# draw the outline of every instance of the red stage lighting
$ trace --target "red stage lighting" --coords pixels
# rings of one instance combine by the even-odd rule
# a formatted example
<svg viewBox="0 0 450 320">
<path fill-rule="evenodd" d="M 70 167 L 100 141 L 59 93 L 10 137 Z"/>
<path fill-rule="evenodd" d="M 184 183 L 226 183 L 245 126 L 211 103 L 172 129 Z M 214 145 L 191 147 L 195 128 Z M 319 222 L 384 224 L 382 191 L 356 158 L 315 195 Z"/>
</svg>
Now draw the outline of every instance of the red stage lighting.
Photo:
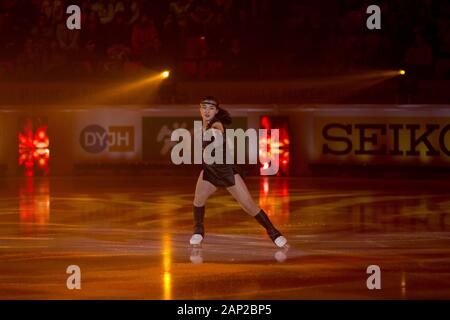
<svg viewBox="0 0 450 320">
<path fill-rule="evenodd" d="M 289 176 L 289 161 L 290 155 L 289 150 L 290 146 L 289 129 L 289 121 L 287 117 L 271 116 L 262 116 L 260 120 L 260 129 L 267 129 L 267 148 L 261 147 L 265 145 L 264 141 L 260 145 L 259 154 L 266 155 L 271 152 L 277 151 L 277 146 L 274 145 L 271 140 L 271 129 L 279 129 L 279 141 L 278 145 L 279 159 L 280 167 L 277 176 Z M 269 168 L 269 163 L 262 163 L 262 168 Z"/>
<path fill-rule="evenodd" d="M 22 130 L 18 133 L 19 151 L 18 163 L 24 170 L 24 175 L 30 177 L 35 175 L 35 168 L 39 169 L 39 173 L 47 175 L 49 170 L 49 139 L 47 133 L 48 126 L 42 122 L 40 118 L 35 119 L 29 118 L 25 118 L 21 124 Z M 34 130 L 35 126 L 38 129 Z"/>
</svg>

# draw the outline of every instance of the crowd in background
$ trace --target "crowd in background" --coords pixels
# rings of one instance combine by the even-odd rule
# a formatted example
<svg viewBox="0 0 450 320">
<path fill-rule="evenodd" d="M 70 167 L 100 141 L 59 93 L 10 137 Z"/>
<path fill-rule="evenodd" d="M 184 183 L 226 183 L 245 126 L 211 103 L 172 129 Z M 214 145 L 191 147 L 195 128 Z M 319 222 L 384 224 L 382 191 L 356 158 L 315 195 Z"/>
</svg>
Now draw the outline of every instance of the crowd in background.
<svg viewBox="0 0 450 320">
<path fill-rule="evenodd" d="M 137 74 L 146 70 L 172 68 L 181 78 L 194 80 L 247 78 L 256 79 L 289 78 L 325 74 L 336 74 L 364 68 L 388 69 L 405 68 L 424 78 L 450 78 L 450 0 L 400 0 L 370 1 L 353 0 L 331 1 L 286 0 L 55 0 L 0 0 L 0 79 L 66 79 L 82 77 L 110 77 Z M 382 30 L 370 30 L 366 28 L 366 6 L 375 3 L 381 7 Z M 68 30 L 66 26 L 66 7 L 72 4 L 80 5 L 82 30 Z"/>
</svg>

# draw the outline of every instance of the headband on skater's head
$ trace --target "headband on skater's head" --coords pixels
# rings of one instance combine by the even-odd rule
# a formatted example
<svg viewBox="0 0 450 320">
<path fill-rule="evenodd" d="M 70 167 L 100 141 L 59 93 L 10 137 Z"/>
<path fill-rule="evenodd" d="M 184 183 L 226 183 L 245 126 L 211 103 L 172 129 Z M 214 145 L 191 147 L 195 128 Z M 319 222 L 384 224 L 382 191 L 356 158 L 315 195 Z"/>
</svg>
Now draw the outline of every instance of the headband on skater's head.
<svg viewBox="0 0 450 320">
<path fill-rule="evenodd" d="M 219 103 L 218 99 L 212 96 L 206 96 L 200 101 L 200 105 L 203 106 L 203 105 L 208 106 L 213 106 L 217 108 L 219 108 Z"/>
<path fill-rule="evenodd" d="M 212 96 L 206 96 L 201 100 L 200 105 L 203 106 L 213 106 L 217 108 L 218 112 L 215 117 L 211 120 L 211 124 L 215 122 L 216 121 L 220 121 L 223 125 L 228 125 L 232 123 L 232 120 L 230 115 L 228 111 L 224 109 L 219 106 L 219 102 L 217 98 Z"/>
</svg>

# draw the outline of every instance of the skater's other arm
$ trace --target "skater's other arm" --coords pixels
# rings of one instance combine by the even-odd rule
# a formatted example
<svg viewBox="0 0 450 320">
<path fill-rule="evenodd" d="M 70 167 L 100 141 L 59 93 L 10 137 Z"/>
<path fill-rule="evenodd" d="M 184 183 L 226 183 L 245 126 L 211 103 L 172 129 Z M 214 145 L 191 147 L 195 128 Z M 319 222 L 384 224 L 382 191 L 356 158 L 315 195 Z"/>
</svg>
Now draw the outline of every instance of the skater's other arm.
<svg viewBox="0 0 450 320">
<path fill-rule="evenodd" d="M 219 130 L 222 132 L 224 132 L 224 128 L 222 124 L 223 123 L 216 121 L 218 122 L 214 122 L 211 127 L 212 128 Z"/>
</svg>

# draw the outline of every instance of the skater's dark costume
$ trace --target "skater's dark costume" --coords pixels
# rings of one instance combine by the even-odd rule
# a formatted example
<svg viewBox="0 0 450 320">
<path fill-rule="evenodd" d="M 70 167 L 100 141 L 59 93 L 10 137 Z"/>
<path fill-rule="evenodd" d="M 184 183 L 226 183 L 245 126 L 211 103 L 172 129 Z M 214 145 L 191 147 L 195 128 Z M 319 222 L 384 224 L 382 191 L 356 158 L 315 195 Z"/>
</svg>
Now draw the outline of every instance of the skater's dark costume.
<svg viewBox="0 0 450 320">
<path fill-rule="evenodd" d="M 238 167 L 233 164 L 226 164 L 227 144 L 225 137 L 225 133 L 215 129 L 215 134 L 221 134 L 223 139 L 223 163 L 203 164 L 203 180 L 207 181 L 216 187 L 225 187 L 233 194 L 237 190 L 232 190 L 236 184 L 236 177 L 238 177 L 240 190 L 244 190 L 253 205 L 251 210 L 245 210 L 252 216 L 266 229 L 267 233 L 271 239 L 277 246 L 281 247 L 285 246 L 287 241 L 277 229 L 273 225 L 264 211 L 256 206 L 250 196 L 241 177 Z M 191 244 L 199 244 L 203 239 L 205 234 L 204 229 L 204 221 L 205 209 L 204 205 L 198 206 L 194 205 L 193 209 L 194 225 L 194 233 L 191 239 Z M 222 117 L 215 117 L 208 122 L 205 131 L 212 128 L 215 123 L 220 123 L 223 128 L 225 124 L 231 123 L 228 113 L 219 107 L 217 100 L 212 97 L 207 97 L 202 100 L 202 103 L 216 108 L 222 112 Z M 211 143 L 213 143 L 213 137 L 210 141 L 203 141 L 203 150 Z M 243 208 L 246 201 L 239 201 Z M 224 112 L 227 116 L 223 117 Z M 197 189 L 196 194 L 197 197 Z"/>
<path fill-rule="evenodd" d="M 234 174 L 240 174 L 237 166 L 233 164 L 226 164 L 226 153 L 229 152 L 227 146 L 224 132 L 219 132 L 222 136 L 223 142 L 223 164 L 215 164 L 217 163 L 209 164 L 203 163 L 203 180 L 209 181 L 212 184 L 217 187 L 230 187 L 235 185 L 235 179 Z M 218 122 L 221 123 L 218 119 L 215 118 L 207 125 L 206 130 L 211 129 L 213 124 Z M 214 141 L 203 141 L 203 152 L 207 145 L 211 144 Z M 217 133 L 220 130 L 216 130 Z"/>
</svg>

